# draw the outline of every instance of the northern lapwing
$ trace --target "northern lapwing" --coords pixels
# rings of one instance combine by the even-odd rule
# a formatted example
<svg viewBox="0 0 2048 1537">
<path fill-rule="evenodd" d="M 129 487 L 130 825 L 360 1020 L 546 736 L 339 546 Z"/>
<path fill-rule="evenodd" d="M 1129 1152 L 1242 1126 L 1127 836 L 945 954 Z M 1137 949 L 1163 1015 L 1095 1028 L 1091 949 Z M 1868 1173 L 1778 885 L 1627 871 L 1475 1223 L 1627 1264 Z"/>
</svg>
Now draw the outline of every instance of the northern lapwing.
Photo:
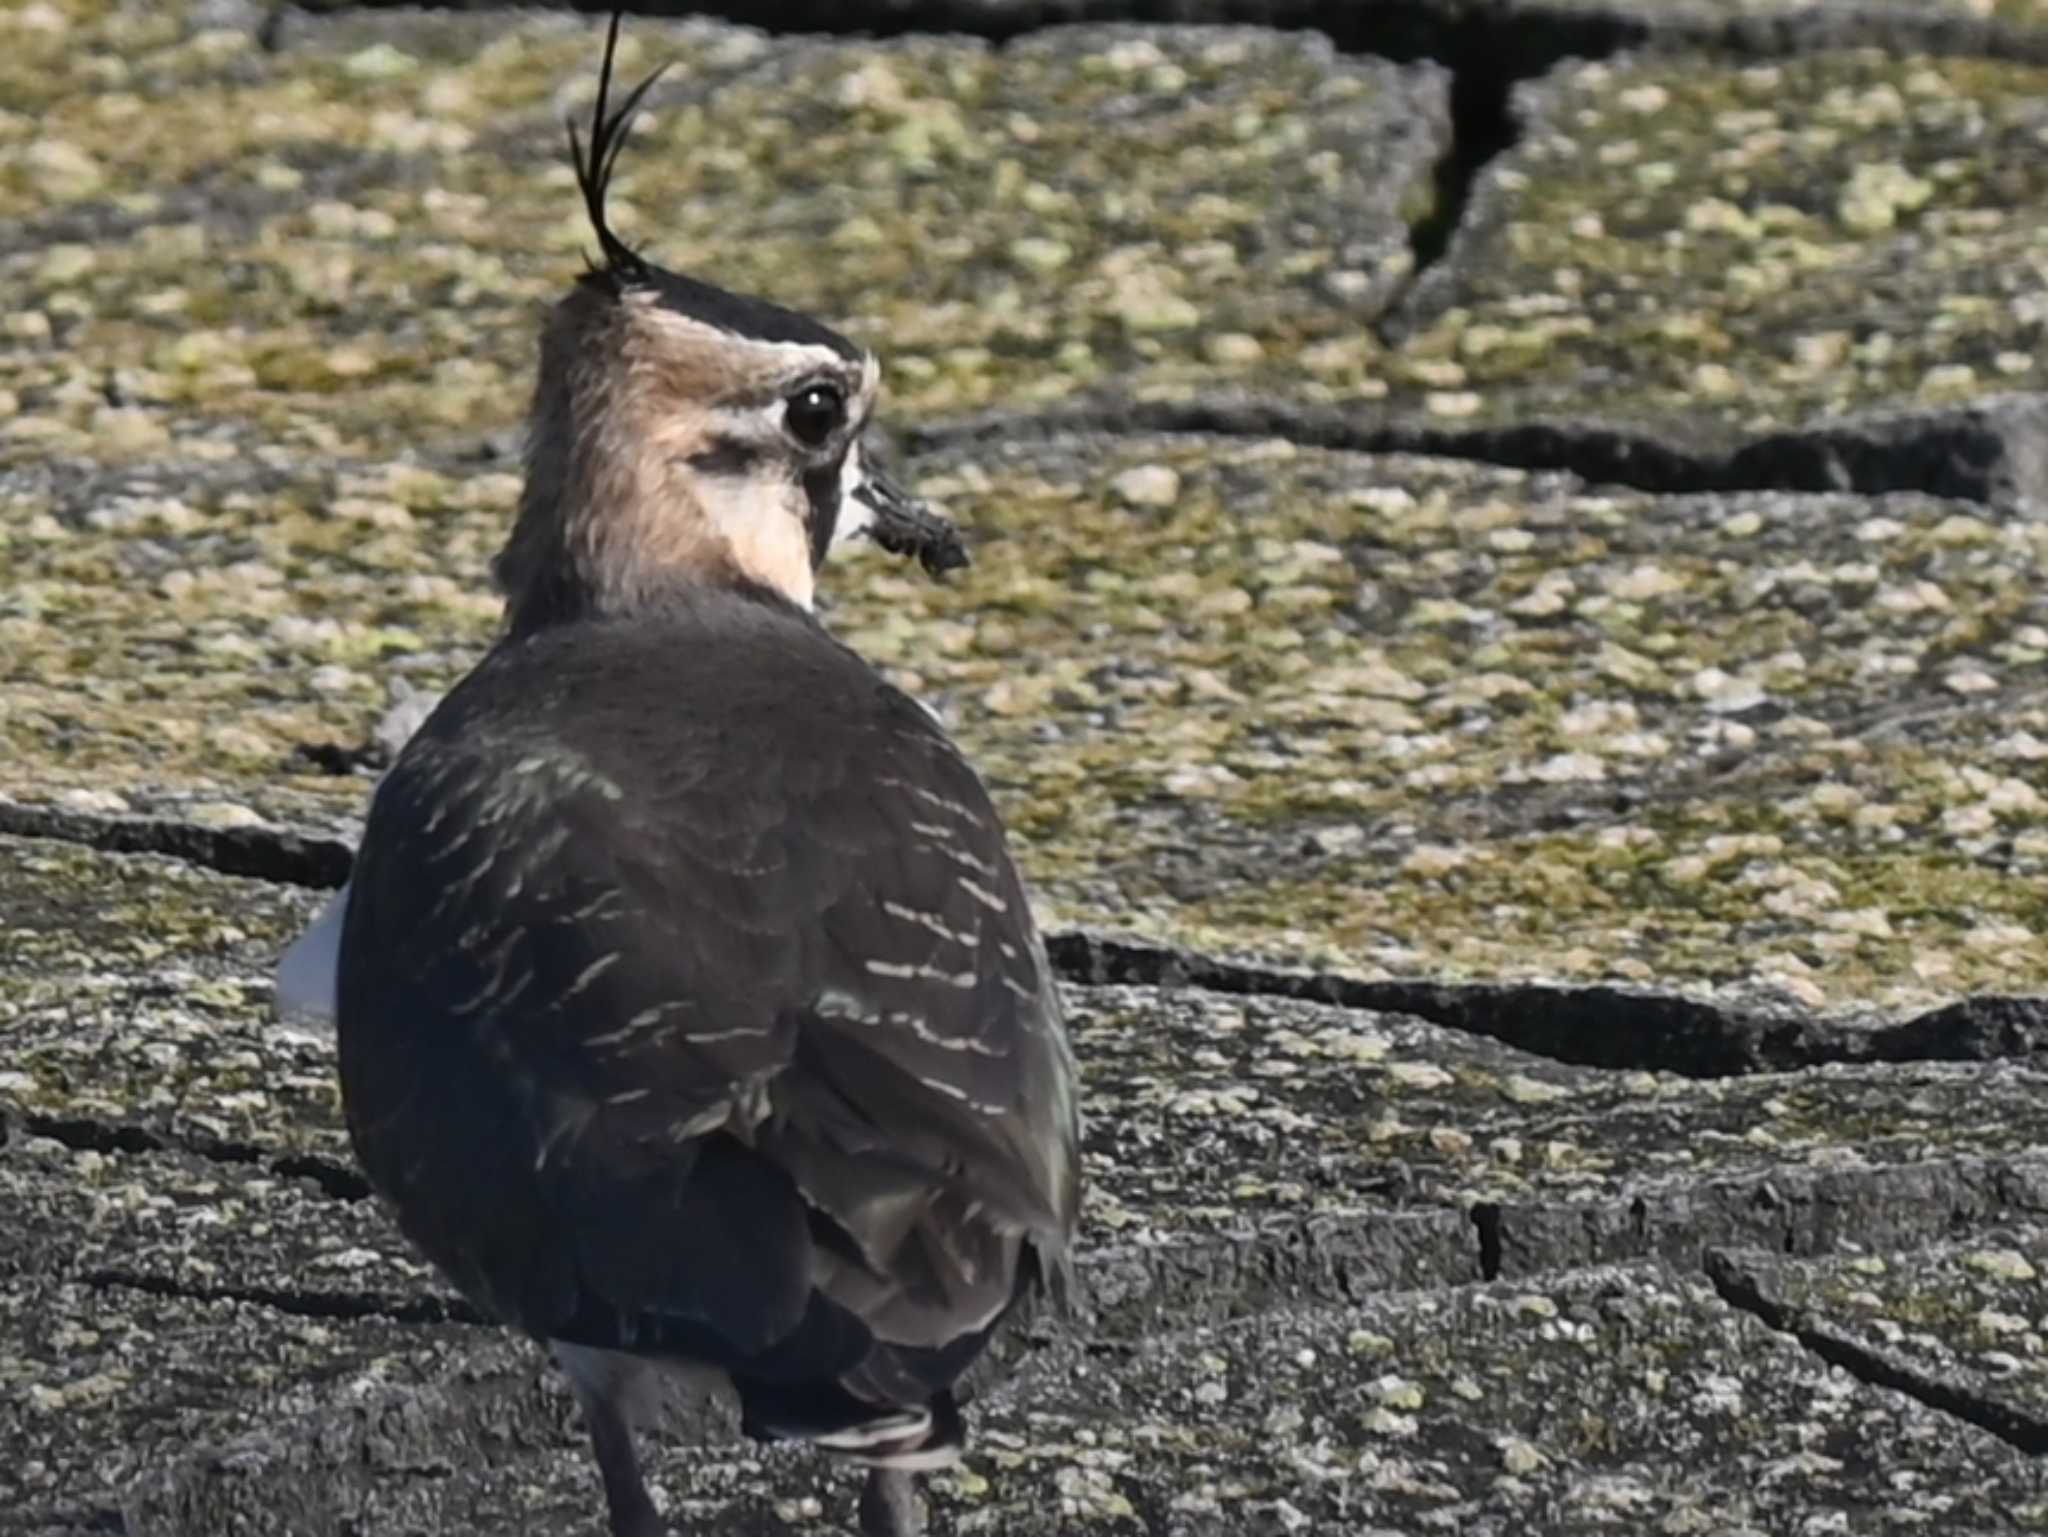
<svg viewBox="0 0 2048 1537">
<path fill-rule="evenodd" d="M 900 491 L 860 451 L 881 380 L 875 356 L 810 316 L 663 269 L 620 240 L 605 220 L 606 187 L 649 79 L 608 110 L 619 17 L 613 16 L 587 149 L 571 129 L 572 157 L 601 255 L 553 310 L 543 333 L 517 524 L 495 569 L 507 595 L 506 633 L 424 722 L 377 789 L 346 900 L 335 981 L 341 1083 L 354 1151 L 405 1233 L 466 1297 L 551 1348 L 579 1396 L 617 1537 L 663 1532 L 635 1453 L 635 1418 L 664 1377 L 711 1375 L 735 1392 L 746 1433 L 808 1442 L 868 1466 L 860 1524 L 873 1537 L 920 1530 L 912 1474 L 956 1458 L 965 1435 L 953 1388 L 1016 1301 L 1065 1274 L 1080 1194 L 1075 1068 L 1045 954 L 989 794 L 931 715 L 830 634 L 813 612 L 814 580 L 830 546 L 860 532 L 939 569 L 964 560 L 951 526 Z"/>
</svg>

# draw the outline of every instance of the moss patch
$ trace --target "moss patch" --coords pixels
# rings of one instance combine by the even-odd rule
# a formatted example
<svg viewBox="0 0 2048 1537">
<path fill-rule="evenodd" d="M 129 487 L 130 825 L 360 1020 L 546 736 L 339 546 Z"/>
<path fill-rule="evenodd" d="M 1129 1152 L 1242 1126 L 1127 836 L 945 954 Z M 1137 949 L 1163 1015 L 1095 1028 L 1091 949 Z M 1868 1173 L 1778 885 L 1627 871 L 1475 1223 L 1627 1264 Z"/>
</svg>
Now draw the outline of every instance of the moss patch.
<svg viewBox="0 0 2048 1537">
<path fill-rule="evenodd" d="M 925 413 L 1048 400 L 1098 384 L 1165 392 L 1223 380 L 1285 387 L 1311 357 L 1346 356 L 1408 270 L 1407 221 L 1425 211 L 1431 166 L 1447 135 L 1444 81 L 1434 69 L 1345 60 L 1308 35 L 1096 29 L 1055 32 L 1003 51 L 959 39 L 880 45 L 776 44 L 730 26 L 642 24 L 621 49 L 624 72 L 673 62 L 614 187 L 613 223 L 663 262 L 835 318 L 892 363 L 896 410 Z M 0 263 L 14 309 L 0 333 L 0 464 L 60 453 L 124 461 L 175 450 L 230 455 L 256 442 L 368 455 L 512 423 L 524 404 L 538 310 L 568 285 L 592 243 L 566 162 L 560 119 L 594 88 L 596 32 L 561 17 L 415 19 L 305 27 L 301 45 L 273 57 L 236 32 L 190 32 L 180 7 L 93 6 L 43 6 L 52 23 L 0 76 L 33 110 L 0 120 L 0 219 L 27 220 L 27 236 Z M 1354 361 L 1323 370 L 1363 386 Z"/>
<path fill-rule="evenodd" d="M 1591 490 L 1567 478 L 1192 438 L 959 451 L 921 469 L 978 541 L 975 569 L 942 587 L 871 552 L 827 580 L 829 619 L 859 649 L 944 710 L 1002 801 L 1051 918 L 1386 975 L 1596 977 L 1734 989 L 1804 1006 L 1906 1009 L 1968 991 L 2035 991 L 2048 976 L 2038 893 L 2048 836 L 2039 782 L 2048 726 L 2034 671 L 2048 654 L 2048 533 L 1934 498 L 1666 497 Z M 165 784 L 289 817 L 359 812 L 368 783 L 313 773 L 296 747 L 360 743 L 385 706 L 390 675 L 437 687 L 466 667 L 495 627 L 485 570 L 516 488 L 510 476 L 394 467 L 155 492 L 45 486 L 0 525 L 18 581 L 5 616 L 8 756 L 0 787 L 19 795 L 141 796 Z"/>
<path fill-rule="evenodd" d="M 2046 976 L 2032 872 L 2048 852 L 2036 763 L 2047 731 L 2031 670 L 2048 648 L 2039 577 L 2048 535 L 1931 498 L 1662 498 L 1592 491 L 1566 479 L 1258 445 L 1177 441 L 1088 443 L 956 457 L 926 479 L 983 538 L 972 574 L 936 591 L 889 567 L 837 583 L 837 620 L 859 647 L 944 704 L 1005 801 L 1033 872 L 1058 916 L 1396 974 L 1600 976 L 1768 991 L 1806 1005 L 1908 1006 L 1956 990 L 2028 990 Z M 1133 505 L 1132 486 L 1171 482 L 1170 501 Z"/>
<path fill-rule="evenodd" d="M 327 775 L 295 748 L 356 744 L 386 703 L 391 679 L 415 670 L 445 682 L 490 635 L 499 609 L 487 580 L 488 555 L 501 539 L 518 486 L 509 475 L 450 476 L 399 464 L 360 471 L 321 469 L 155 471 L 84 479 L 55 468 L 12 493 L 0 488 L 0 557 L 16 576 L 0 604 L 0 731 L 10 746 L 0 788 L 40 797 L 75 788 L 93 809 L 120 809 L 123 794 L 166 783 L 279 815 L 360 810 L 366 782 Z"/>
</svg>

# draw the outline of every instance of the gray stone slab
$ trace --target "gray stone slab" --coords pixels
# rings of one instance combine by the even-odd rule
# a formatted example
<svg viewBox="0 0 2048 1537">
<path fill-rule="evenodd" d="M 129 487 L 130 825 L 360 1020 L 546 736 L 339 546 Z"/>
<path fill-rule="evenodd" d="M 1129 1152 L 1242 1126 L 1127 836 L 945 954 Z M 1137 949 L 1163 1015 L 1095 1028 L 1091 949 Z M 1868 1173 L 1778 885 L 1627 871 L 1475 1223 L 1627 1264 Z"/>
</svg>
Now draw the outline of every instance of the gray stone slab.
<svg viewBox="0 0 2048 1537">
<path fill-rule="evenodd" d="M 1991 1436 L 1827 1368 L 1748 1316 L 1720 1304 L 1703 1281 L 1655 1268 L 1607 1270 L 1550 1284 L 1388 1297 L 1346 1310 L 1286 1313 L 1224 1328 L 1158 1334 L 1127 1354 L 1058 1346 L 1035 1353 L 973 1406 L 978 1441 L 961 1470 L 931 1480 L 937 1532 L 1151 1531 L 1178 1534 L 1551 1533 L 1618 1527 L 1654 1531 L 2038 1531 L 2048 1525 L 2048 1479 L 2037 1462 Z M 513 1362 L 491 1351 L 478 1371 L 400 1400 L 419 1412 L 391 1414 L 394 1449 L 414 1448 L 432 1475 L 367 1479 L 336 1453 L 353 1435 L 322 1436 L 316 1419 L 187 1460 L 147 1479 L 128 1505 L 135 1537 L 254 1530 L 265 1512 L 291 1511 L 293 1531 L 473 1529 L 521 1508 L 529 1532 L 596 1532 L 594 1480 L 575 1449 L 544 1444 L 559 1424 Z M 853 1485 L 812 1458 L 717 1443 L 668 1447 L 651 1469 L 670 1514 L 732 1534 L 832 1529 L 847 1516 Z M 478 1423 L 493 1425 L 495 1458 L 478 1458 Z"/>
<path fill-rule="evenodd" d="M 1575 1067 L 1421 1020 L 1277 997 L 1088 986 L 1067 993 L 1090 1106 L 1087 1287 L 1098 1331 L 1130 1338 L 1163 1323 L 1238 1316 L 1270 1306 L 1651 1256 L 1692 1264 L 1710 1244 L 1751 1244 L 1795 1254 L 1908 1247 L 1938 1238 L 1954 1220 L 2015 1221 L 2048 1210 L 2042 1077 L 2019 1062 L 1846 1067 L 1706 1080 Z M 450 1303 L 375 1210 L 353 1170 L 334 1093 L 330 1043 L 269 1023 L 267 974 L 279 931 L 303 914 L 309 897 L 160 860 L 24 842 L 12 846 L 11 912 L 29 913 L 70 949 L 26 950 L 4 985 L 10 1057 L 0 1108 L 22 1132 L 0 1158 L 0 1185 L 24 1253 L 63 1255 L 63 1274 L 366 1312 L 447 1317 Z M 114 906 L 120 929 L 95 945 L 91 903 L 129 884 L 160 893 L 154 905 Z"/>
<path fill-rule="evenodd" d="M 2021 1062 L 1844 1067 L 1709 1080 L 1575 1067 L 1421 1020 L 1284 998 L 1128 987 L 1079 987 L 1066 995 L 1091 1107 L 1089 1223 L 1101 1242 L 1148 1246 L 1244 1234 L 1309 1221 L 1416 1216 L 1419 1248 L 1366 1284 L 1385 1286 L 1471 1275 L 1476 1244 L 1459 1222 L 1439 1231 L 1421 1213 L 1564 1205 L 1579 1225 L 1647 1199 L 1656 1210 L 1720 1182 L 1866 1177 L 1873 1170 L 2027 1158 L 2048 1136 L 2040 1075 Z M 59 843 L 0 839 L 0 897 L 12 962 L 0 986 L 12 1049 L 0 1104 L 38 1135 L 65 1139 L 83 1156 L 136 1158 L 154 1174 L 87 1175 L 88 1185 L 186 1188 L 209 1177 L 193 1159 L 224 1166 L 223 1180 L 251 1182 L 235 1201 L 283 1199 L 305 1179 L 324 1197 L 356 1195 L 326 1041 L 270 1023 L 268 977 L 278 951 L 319 897 L 159 858 L 107 854 Z M 118 1243 L 172 1253 L 187 1230 L 233 1235 L 237 1221 L 184 1221 L 184 1197 L 134 1206 L 138 1228 Z M 1656 1239 L 1661 1219 L 1635 1214 L 1601 1243 L 1684 1242 L 1691 1217 Z M 1555 1239 L 1530 1239 L 1524 1269 L 1666 1249 L 1548 1253 Z M 1920 1212 L 1956 1198 L 1930 1191 L 1908 1204 Z M 1700 1228 L 1706 1242 L 1734 1241 L 1717 1220 Z"/>
<path fill-rule="evenodd" d="M 1752 63 L 1655 56 L 1564 67 L 1517 93 L 1522 141 L 1486 168 L 1450 254 L 1410 295 L 1402 358 L 1437 378 L 1424 410 L 1472 426 L 1545 418 L 1590 439 L 1603 427 L 1633 433 L 1644 473 L 1657 475 L 1659 455 L 1690 463 L 1696 481 L 1796 484 L 1947 487 L 2038 500 L 2048 491 L 2039 339 L 2048 316 L 2041 144 L 2048 79 L 2037 65 L 1901 56 L 1862 49 Z M 1958 441 L 1970 421 L 1983 431 L 1982 461 L 1945 465 L 1929 454 L 1944 419 Z M 1803 465 L 1785 434 L 1833 439 Z M 1882 418 L 1860 434 L 1837 424 L 1871 412 Z"/>
</svg>

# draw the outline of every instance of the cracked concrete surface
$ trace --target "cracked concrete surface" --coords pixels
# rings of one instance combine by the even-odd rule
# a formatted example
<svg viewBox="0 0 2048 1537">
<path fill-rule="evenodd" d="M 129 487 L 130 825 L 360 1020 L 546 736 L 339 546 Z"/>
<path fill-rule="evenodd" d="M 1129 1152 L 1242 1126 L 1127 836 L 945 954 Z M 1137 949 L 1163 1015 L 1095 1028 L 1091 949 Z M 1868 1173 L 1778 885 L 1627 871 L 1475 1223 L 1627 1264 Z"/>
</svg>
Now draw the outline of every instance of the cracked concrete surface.
<svg viewBox="0 0 2048 1537">
<path fill-rule="evenodd" d="M 784 36 L 706 20 L 633 26 L 634 65 L 675 58 L 622 182 L 622 218 L 669 259 L 825 312 L 883 353 L 907 471 L 971 530 L 976 568 L 944 588 L 862 556 L 829 580 L 831 624 L 947 716 L 1014 824 L 1067 988 L 1092 1111 L 1079 1309 L 1021 1320 L 978 1383 L 976 1451 L 932 1490 L 936 1533 L 2048 1532 L 2048 968 L 2040 893 L 2048 872 L 2048 351 L 2048 12 L 2033 0 L 1892 5 L 1782 0 L 1177 4 L 1172 26 L 1064 28 L 1154 15 L 1123 0 L 877 0 L 789 12 Z M 588 95 L 590 25 L 547 12 L 30 0 L 0 23 L 0 1277 L 0 1530 L 64 1534 L 597 1533 L 596 1485 L 566 1393 L 409 1255 L 350 1166 L 325 1040 L 268 1021 L 269 966 L 345 875 L 386 709 L 461 672 L 496 624 L 484 566 L 504 527 L 535 315 L 581 259 L 558 122 Z M 851 1499 L 843 1471 L 738 1441 L 715 1408 L 676 1405 L 653 1470 L 664 1508 L 688 1530 L 838 1531 Z"/>
</svg>

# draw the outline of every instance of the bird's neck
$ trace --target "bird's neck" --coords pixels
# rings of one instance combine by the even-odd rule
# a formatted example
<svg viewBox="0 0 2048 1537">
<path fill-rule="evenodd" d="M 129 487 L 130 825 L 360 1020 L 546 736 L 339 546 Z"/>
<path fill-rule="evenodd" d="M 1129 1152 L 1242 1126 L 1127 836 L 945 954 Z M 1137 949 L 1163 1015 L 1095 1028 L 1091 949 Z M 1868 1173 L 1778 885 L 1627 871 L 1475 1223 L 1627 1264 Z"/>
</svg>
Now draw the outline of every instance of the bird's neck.
<svg viewBox="0 0 2048 1537">
<path fill-rule="evenodd" d="M 692 472 L 687 465 L 692 450 L 658 420 L 635 423 L 601 419 L 592 426 L 560 433 L 535 424 L 517 522 L 496 569 L 507 598 L 508 627 L 516 634 L 572 619 L 625 617 L 663 604 L 681 587 L 720 586 L 765 590 L 806 611 L 814 597 L 811 556 L 800 508 L 776 505 L 757 489 Z"/>
</svg>

